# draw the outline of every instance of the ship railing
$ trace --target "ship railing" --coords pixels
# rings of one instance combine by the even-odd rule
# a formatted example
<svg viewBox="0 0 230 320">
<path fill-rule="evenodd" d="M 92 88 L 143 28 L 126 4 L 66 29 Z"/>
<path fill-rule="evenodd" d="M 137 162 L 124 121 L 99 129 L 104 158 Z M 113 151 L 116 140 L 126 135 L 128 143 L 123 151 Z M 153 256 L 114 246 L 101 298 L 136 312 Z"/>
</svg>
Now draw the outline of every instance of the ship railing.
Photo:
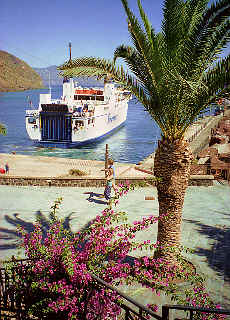
<svg viewBox="0 0 230 320">
<path fill-rule="evenodd" d="M 51 99 L 50 102 L 52 104 L 65 104 L 66 102 L 61 99 Z"/>
</svg>

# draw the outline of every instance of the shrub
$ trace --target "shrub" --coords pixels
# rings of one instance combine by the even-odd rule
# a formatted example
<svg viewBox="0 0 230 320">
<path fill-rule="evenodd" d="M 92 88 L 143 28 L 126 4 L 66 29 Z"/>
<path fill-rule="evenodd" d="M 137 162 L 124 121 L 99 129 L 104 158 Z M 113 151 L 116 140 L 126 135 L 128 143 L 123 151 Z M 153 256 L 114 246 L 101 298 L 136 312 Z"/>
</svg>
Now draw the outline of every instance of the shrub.
<svg viewBox="0 0 230 320">
<path fill-rule="evenodd" d="M 87 174 L 87 173 L 79 169 L 70 169 L 69 171 L 69 175 L 80 176 L 86 176 Z"/>
</svg>

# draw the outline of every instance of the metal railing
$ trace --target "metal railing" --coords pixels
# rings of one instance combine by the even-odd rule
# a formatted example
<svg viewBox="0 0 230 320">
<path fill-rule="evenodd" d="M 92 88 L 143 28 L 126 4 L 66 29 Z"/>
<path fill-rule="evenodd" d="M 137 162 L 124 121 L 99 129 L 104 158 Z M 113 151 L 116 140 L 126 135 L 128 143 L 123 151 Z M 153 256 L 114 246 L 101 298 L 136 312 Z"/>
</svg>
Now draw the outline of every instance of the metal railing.
<svg viewBox="0 0 230 320">
<path fill-rule="evenodd" d="M 12 286 L 14 282 L 16 273 L 16 267 L 12 267 L 10 274 L 7 268 L 1 267 L 0 270 L 0 319 L 3 320 L 15 319 L 18 320 L 28 320 L 32 318 L 27 315 L 25 306 L 22 301 L 23 301 L 23 297 L 16 296 Z M 31 261 L 31 259 L 23 259 L 17 260 L 12 257 L 12 261 L 9 261 L 9 263 L 17 262 L 20 266 L 27 265 L 27 263 Z M 34 320 L 38 318 L 33 317 Z M 42 318 L 39 320 L 43 320 Z"/>
<path fill-rule="evenodd" d="M 124 312 L 125 320 L 133 319 L 144 320 L 155 318 L 154 319 L 162 320 L 162 317 L 153 312 L 149 309 L 143 305 L 137 302 L 131 298 L 125 295 L 124 293 L 110 285 L 98 277 L 91 273 L 89 273 L 94 280 L 99 284 L 115 292 L 123 299 L 123 303 L 118 302 L 118 304 Z M 133 306 L 131 307 L 128 306 L 127 303 L 129 303 Z M 147 317 L 145 316 L 150 316 L 151 318 Z M 143 314 L 145 313 L 146 315 Z"/>
<path fill-rule="evenodd" d="M 195 307 L 191 306 L 175 305 L 166 305 L 162 306 L 162 320 L 170 320 L 170 310 L 177 310 L 184 311 L 189 313 L 189 320 L 192 320 L 195 313 L 200 313 L 220 315 L 230 315 L 230 310 L 218 309 L 212 309 Z"/>
<path fill-rule="evenodd" d="M 38 319 L 37 317 L 28 316 L 26 307 L 23 303 L 23 297 L 20 298 L 15 296 L 14 290 L 12 290 L 12 286 L 15 279 L 16 270 L 16 266 L 12 266 L 10 274 L 6 268 L 0 268 L 0 319 L 3 320 L 15 319 L 20 320 Z M 113 287 L 95 275 L 91 273 L 90 274 L 94 281 L 94 288 L 96 289 L 102 286 L 103 287 L 117 293 L 119 297 L 119 301 L 117 301 L 117 305 L 122 309 L 122 318 L 118 319 L 133 320 L 139 320 L 156 319 L 160 320 L 163 318 L 156 314 L 149 309 L 135 301 L 131 298 L 127 296 L 119 290 Z M 8 263 L 18 262 L 21 266 L 25 266 L 32 260 L 26 259 L 16 260 L 14 259 Z M 39 316 L 39 320 L 47 319 L 46 317 L 44 318 L 40 317 Z M 127 305 L 130 304 L 131 306 Z"/>
<path fill-rule="evenodd" d="M 189 319 L 192 320 L 194 315 L 198 313 L 200 314 L 205 313 L 219 315 L 230 315 L 230 310 L 216 309 L 201 308 L 189 306 L 175 305 L 162 305 L 162 314 L 161 316 L 155 313 L 143 305 L 137 302 L 95 275 L 89 272 L 94 281 L 94 289 L 99 290 L 103 287 L 116 293 L 118 296 L 117 305 L 122 309 L 121 315 L 118 316 L 117 320 L 145 320 L 150 319 L 167 320 L 174 319 L 170 315 L 170 310 L 179 310 L 189 314 Z M 19 297 L 15 295 L 14 290 L 12 290 L 12 285 L 15 279 L 16 267 L 12 266 L 10 274 L 5 267 L 0 268 L 0 320 L 13 320 L 11 319 L 19 320 L 40 320 L 49 319 L 46 317 L 41 317 L 29 316 L 26 307 L 23 303 L 23 297 Z M 16 260 L 14 259 L 8 263 L 16 262 L 25 267 L 31 260 L 27 259 Z"/>
</svg>

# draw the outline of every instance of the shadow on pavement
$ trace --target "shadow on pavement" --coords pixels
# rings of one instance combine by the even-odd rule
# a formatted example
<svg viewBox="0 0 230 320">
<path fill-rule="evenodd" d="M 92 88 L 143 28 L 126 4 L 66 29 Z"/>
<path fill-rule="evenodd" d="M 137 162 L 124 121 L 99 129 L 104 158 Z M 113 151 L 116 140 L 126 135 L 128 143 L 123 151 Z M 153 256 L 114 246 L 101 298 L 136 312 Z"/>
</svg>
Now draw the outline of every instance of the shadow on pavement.
<svg viewBox="0 0 230 320">
<path fill-rule="evenodd" d="M 13 229 L 9 228 L 0 228 L 0 250 L 16 249 L 19 245 L 22 238 L 21 234 L 19 233 L 17 229 L 18 227 L 22 227 L 26 233 L 31 233 L 34 229 L 34 223 L 33 222 L 29 222 L 21 218 L 18 213 L 14 213 L 11 218 L 9 215 L 5 215 L 4 218 L 8 223 L 10 225 L 14 228 Z M 35 214 L 35 221 L 39 220 L 41 222 L 41 226 L 43 235 L 43 238 L 45 238 L 47 234 L 47 232 L 49 228 L 49 223 L 51 215 L 48 216 L 50 217 L 45 216 L 41 211 L 37 211 Z M 63 223 L 64 229 L 69 230 L 70 232 L 70 227 L 71 215 L 73 214 L 69 214 L 64 220 Z"/>
<path fill-rule="evenodd" d="M 93 202 L 99 204 L 106 204 L 107 206 L 107 201 L 99 200 L 100 199 L 96 199 L 93 197 L 100 198 L 104 197 L 105 196 L 101 193 L 89 192 L 85 192 L 84 194 L 90 195 L 89 196 L 86 200 L 90 202 Z"/>
<path fill-rule="evenodd" d="M 213 241 L 210 245 L 210 249 L 198 247 L 195 249 L 195 253 L 200 256 L 206 256 L 208 265 L 220 275 L 227 281 L 230 281 L 230 227 L 225 225 L 218 225 L 212 226 L 201 223 L 198 221 L 185 219 L 186 222 L 194 224 L 198 226 L 197 232 L 206 236 Z"/>
</svg>

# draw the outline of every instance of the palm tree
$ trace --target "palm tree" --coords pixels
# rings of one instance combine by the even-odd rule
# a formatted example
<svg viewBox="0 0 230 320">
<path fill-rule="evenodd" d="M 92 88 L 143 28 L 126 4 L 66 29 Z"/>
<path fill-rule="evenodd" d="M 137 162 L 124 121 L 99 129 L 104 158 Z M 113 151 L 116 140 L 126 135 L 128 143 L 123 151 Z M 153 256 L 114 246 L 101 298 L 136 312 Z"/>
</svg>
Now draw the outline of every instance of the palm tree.
<svg viewBox="0 0 230 320">
<path fill-rule="evenodd" d="M 130 90 L 142 104 L 159 126 L 161 130 L 161 136 L 155 156 L 154 169 L 155 176 L 159 178 L 157 184 L 159 207 L 158 239 L 159 245 L 157 255 L 175 262 L 176 256 L 175 251 L 170 249 L 180 248 L 182 213 L 184 198 L 188 182 L 191 162 L 193 157 L 189 144 L 184 138 L 185 131 L 193 122 L 199 113 L 224 93 L 230 78 L 230 55 L 220 60 L 219 55 L 230 41 L 230 0 L 220 0 L 208 6 L 209 0 L 165 0 L 163 10 L 164 14 L 161 32 L 156 34 L 148 19 L 139 0 L 138 5 L 141 19 L 141 23 L 130 9 L 127 0 L 121 0 L 127 16 L 129 31 L 133 46 L 120 45 L 114 52 L 114 61 L 91 57 L 84 57 L 68 61 L 58 68 L 64 76 L 95 76 L 99 78 L 110 77 Z M 116 58 L 122 58 L 132 73 L 125 71 L 122 66 L 115 66 Z"/>
</svg>

